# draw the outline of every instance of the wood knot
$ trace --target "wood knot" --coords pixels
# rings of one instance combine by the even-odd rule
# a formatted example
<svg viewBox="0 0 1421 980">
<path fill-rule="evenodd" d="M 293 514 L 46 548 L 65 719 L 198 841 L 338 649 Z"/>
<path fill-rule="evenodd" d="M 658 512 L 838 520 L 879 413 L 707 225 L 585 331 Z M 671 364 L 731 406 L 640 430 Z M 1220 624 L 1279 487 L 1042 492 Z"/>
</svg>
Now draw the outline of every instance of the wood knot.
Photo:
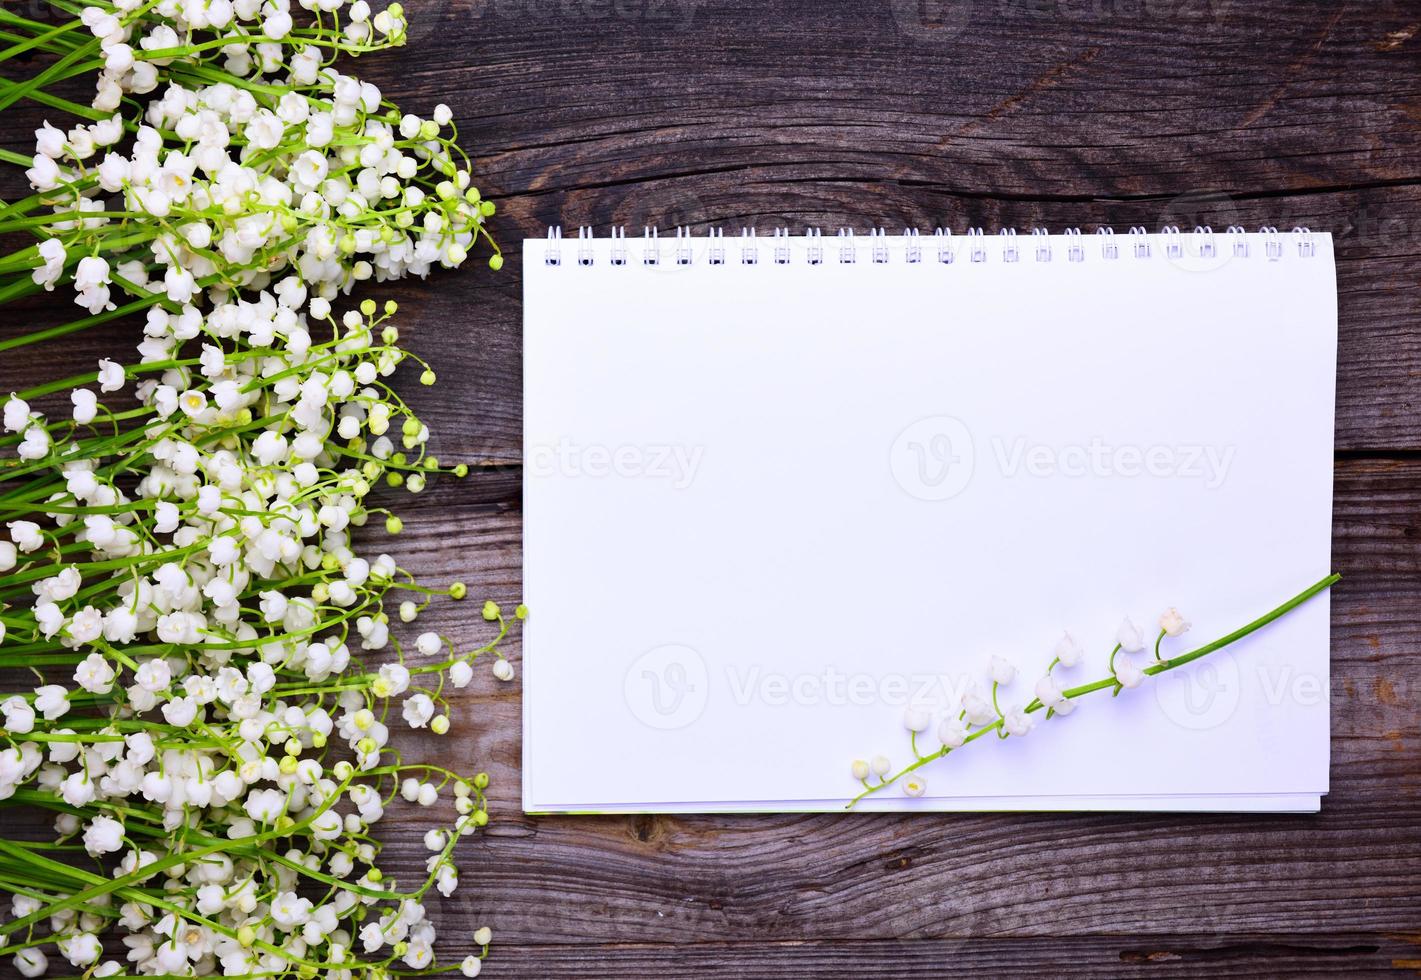
<svg viewBox="0 0 1421 980">
<path fill-rule="evenodd" d="M 655 815 L 645 814 L 638 814 L 630 817 L 630 833 L 633 838 L 642 843 L 651 843 L 665 836 L 664 828 L 661 821 Z"/>
</svg>

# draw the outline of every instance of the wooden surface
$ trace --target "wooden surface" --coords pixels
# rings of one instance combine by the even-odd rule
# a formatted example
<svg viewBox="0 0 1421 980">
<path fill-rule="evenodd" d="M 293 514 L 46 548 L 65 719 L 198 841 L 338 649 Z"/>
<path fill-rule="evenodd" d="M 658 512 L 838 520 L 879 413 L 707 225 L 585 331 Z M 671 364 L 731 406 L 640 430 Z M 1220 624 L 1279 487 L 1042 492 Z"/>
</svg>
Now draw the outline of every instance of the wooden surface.
<svg viewBox="0 0 1421 980">
<path fill-rule="evenodd" d="M 519 598 L 520 238 L 557 224 L 885 227 L 1212 225 L 1305 225 L 1337 235 L 1340 318 L 1334 565 L 1346 577 L 1334 593 L 1332 791 L 1318 816 L 1008 815 L 526 818 L 518 811 L 519 690 L 482 679 L 465 692 L 451 738 L 422 746 L 428 756 L 491 772 L 494 822 L 461 850 L 465 885 L 438 907 L 446 953 L 459 953 L 477 924 L 496 931 L 487 977 L 1048 975 L 1193 977 L 1421 973 L 1421 289 L 1421 4 L 1195 0 L 986 0 L 942 8 L 933 0 L 733 0 L 408 0 L 417 43 L 398 57 L 365 59 L 362 72 L 414 110 L 450 102 L 511 256 L 503 272 L 469 271 L 384 291 L 402 299 L 405 338 L 440 371 L 437 388 L 407 387 L 433 429 L 439 456 L 484 461 L 480 472 L 401 501 L 407 531 L 394 545 L 403 562 L 433 580 L 463 578 L 474 597 Z M 57 360 L 83 363 L 137 337 L 131 324 L 75 338 Z M 471 642 L 486 634 L 471 605 L 441 605 L 430 621 Z M 0 366 L 0 391 L 59 374 L 70 365 L 8 360 Z M 401 834 L 388 851 L 409 875 L 424 859 L 417 837 Z"/>
</svg>

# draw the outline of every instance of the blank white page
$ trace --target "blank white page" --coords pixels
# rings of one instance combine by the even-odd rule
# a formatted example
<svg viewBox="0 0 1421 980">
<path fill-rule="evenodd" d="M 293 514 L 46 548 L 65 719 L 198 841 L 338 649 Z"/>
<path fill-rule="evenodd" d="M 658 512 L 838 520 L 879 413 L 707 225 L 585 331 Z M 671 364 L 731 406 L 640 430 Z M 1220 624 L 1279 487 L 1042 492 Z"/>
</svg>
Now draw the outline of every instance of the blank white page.
<svg viewBox="0 0 1421 980">
<path fill-rule="evenodd" d="M 722 264 L 706 240 L 525 242 L 525 485 L 524 807 L 527 811 L 840 809 L 857 790 L 849 763 L 883 754 L 898 768 L 913 760 L 902 718 L 912 702 L 936 719 L 917 747 L 936 750 L 936 723 L 1000 654 L 1019 668 L 1000 705 L 1026 704 L 1064 629 L 1087 650 L 1084 664 L 1054 674 L 1067 687 L 1105 677 L 1118 623 L 1128 614 L 1152 643 L 1161 610 L 1176 605 L 1193 625 L 1165 654 L 1193 649 L 1250 621 L 1329 573 L 1336 336 L 1335 276 L 1330 235 L 1025 237 L 824 240 L 818 264 L 811 239 L 724 240 Z M 1020 738 L 986 737 L 924 768 L 927 795 L 909 800 L 894 786 L 860 804 L 863 809 L 1313 809 L 1328 786 L 1329 606 L 1325 593 L 1235 646 L 1113 697 L 1105 690 Z"/>
</svg>

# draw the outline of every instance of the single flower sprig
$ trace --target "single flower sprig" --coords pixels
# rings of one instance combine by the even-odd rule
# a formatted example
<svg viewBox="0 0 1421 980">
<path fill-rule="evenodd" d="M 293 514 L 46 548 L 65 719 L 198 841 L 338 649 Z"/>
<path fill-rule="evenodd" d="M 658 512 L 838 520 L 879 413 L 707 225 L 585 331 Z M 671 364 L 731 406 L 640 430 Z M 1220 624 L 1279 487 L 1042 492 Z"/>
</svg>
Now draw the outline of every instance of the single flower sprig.
<svg viewBox="0 0 1421 980">
<path fill-rule="evenodd" d="M 1275 621 L 1333 585 L 1342 577 L 1334 572 L 1258 618 L 1218 639 L 1186 653 L 1158 660 L 1141 669 L 1142 674 L 1152 676 L 1184 666 L 1228 646 Z M 847 803 L 845 809 L 851 809 L 860 801 L 931 763 L 947 756 L 953 750 L 974 741 L 991 732 L 1001 732 L 1004 722 L 1001 716 L 964 736 L 957 746 L 944 746 L 937 751 L 919 757 L 896 773 L 878 773 L 880 780 L 874 784 L 860 777 L 861 767 L 855 762 L 854 775 L 866 787 Z M 1108 677 L 1086 684 L 1063 690 L 1060 694 L 1068 701 L 1107 689 L 1118 695 L 1121 688 L 1120 679 L 1113 673 Z M 923 796 L 926 787 L 921 778 L 916 776 L 905 792 L 910 796 Z M 1172 608 L 1165 615 L 1172 625 L 1161 627 L 1161 637 L 1172 632 L 1173 619 L 1179 615 Z M 1023 709 L 1028 714 L 1040 711 L 1045 707 L 1039 699 L 1035 699 Z M 1112 661 L 1121 648 L 1118 644 L 1112 654 Z"/>
</svg>

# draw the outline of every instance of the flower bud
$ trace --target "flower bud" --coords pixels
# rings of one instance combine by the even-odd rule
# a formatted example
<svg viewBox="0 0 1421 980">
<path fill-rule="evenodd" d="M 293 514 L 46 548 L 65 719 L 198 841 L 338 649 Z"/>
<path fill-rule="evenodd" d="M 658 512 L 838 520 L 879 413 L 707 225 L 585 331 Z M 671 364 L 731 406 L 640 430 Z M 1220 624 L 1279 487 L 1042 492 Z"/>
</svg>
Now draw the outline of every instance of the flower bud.
<svg viewBox="0 0 1421 980">
<path fill-rule="evenodd" d="M 1177 637 L 1188 631 L 1190 625 L 1174 607 L 1170 607 L 1160 616 L 1159 623 L 1162 630 L 1170 637 Z"/>
</svg>

